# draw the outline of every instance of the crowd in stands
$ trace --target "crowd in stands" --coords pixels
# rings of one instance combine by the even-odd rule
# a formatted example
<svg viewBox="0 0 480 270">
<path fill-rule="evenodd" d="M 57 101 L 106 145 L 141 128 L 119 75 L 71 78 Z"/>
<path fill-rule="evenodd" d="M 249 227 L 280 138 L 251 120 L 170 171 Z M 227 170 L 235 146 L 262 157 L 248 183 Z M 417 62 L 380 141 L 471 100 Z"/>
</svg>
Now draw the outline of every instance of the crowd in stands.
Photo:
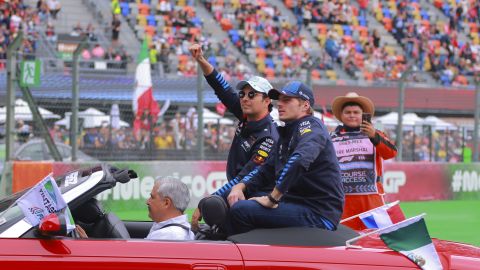
<svg viewBox="0 0 480 270">
<path fill-rule="evenodd" d="M 37 47 L 38 33 L 36 28 L 40 20 L 39 15 L 33 8 L 25 6 L 22 0 L 13 0 L 11 1 L 0 1 L 0 70 L 5 69 L 5 64 L 7 49 L 8 45 L 12 42 L 20 31 L 23 31 L 25 35 L 21 49 L 26 58 L 32 58 Z"/>
<path fill-rule="evenodd" d="M 165 149 L 176 150 L 197 150 L 197 134 L 198 130 L 195 110 L 191 107 L 186 113 L 177 112 L 173 115 L 161 119 L 152 129 L 145 132 L 146 136 L 138 138 L 131 127 L 112 127 L 106 122 L 97 127 L 83 128 L 78 140 L 79 149 L 108 149 L 113 152 L 124 150 L 160 150 Z M 472 130 L 464 127 L 456 127 L 452 130 L 427 128 L 427 126 L 419 126 L 404 130 L 402 140 L 404 161 L 421 161 L 426 162 L 431 161 L 448 162 L 452 163 L 461 162 L 465 159 L 465 149 L 472 147 Z M 229 125 L 207 120 L 203 129 L 204 137 L 204 143 L 206 151 L 224 153 L 228 151 L 235 131 L 235 124 Z M 19 120 L 16 125 L 17 137 L 17 142 L 24 143 L 33 137 L 33 131 L 31 126 L 23 121 Z M 69 130 L 63 126 L 55 125 L 50 129 L 50 135 L 54 140 L 69 144 Z M 396 133 L 395 128 L 384 128 L 384 132 L 390 137 L 395 139 Z M 471 154 L 471 150 L 466 152 Z"/>
<path fill-rule="evenodd" d="M 105 149 L 139 149 L 172 149 L 195 150 L 197 146 L 197 131 L 196 114 L 190 109 L 186 114 L 177 113 L 169 119 L 162 119 L 150 130 L 144 130 L 144 136 L 136 136 L 131 127 L 119 127 L 115 128 L 111 127 L 106 122 L 99 127 L 84 128 L 79 139 L 79 145 L 80 149 L 90 148 Z M 204 128 L 205 147 L 207 151 L 228 151 L 235 131 L 235 126 L 215 123 L 209 121 Z M 50 131 L 50 134 L 54 140 L 69 144 L 69 131 L 62 126 L 54 125 Z"/>
<path fill-rule="evenodd" d="M 377 6 L 372 7 L 376 18 L 384 24 L 385 29 L 389 31 L 395 38 L 399 44 L 402 44 L 405 51 L 405 57 L 412 59 L 419 69 L 429 73 L 443 85 L 448 86 L 465 86 L 473 83 L 475 72 L 480 71 L 480 56 L 478 52 L 480 48 L 478 40 L 461 39 L 458 31 L 463 27 L 459 17 L 452 16 L 454 11 L 448 13 L 450 18 L 450 22 L 444 22 L 433 16 L 428 10 L 421 6 L 418 0 L 410 0 L 408 1 L 399 1 L 395 2 L 379 1 Z M 443 1 L 435 1 L 434 5 L 438 7 L 438 3 Z"/>
<path fill-rule="evenodd" d="M 258 73 L 269 79 L 277 77 L 299 77 L 301 69 L 306 68 L 305 64 L 309 62 L 310 58 L 309 50 L 310 46 L 306 37 L 299 33 L 300 27 L 293 22 L 288 21 L 287 17 L 283 17 L 277 7 L 271 5 L 266 1 L 202 1 L 207 9 L 211 12 L 216 21 L 219 22 L 223 30 L 227 32 L 231 41 L 240 51 L 246 55 L 248 59 L 256 68 Z"/>
<path fill-rule="evenodd" d="M 58 34 L 55 29 L 54 22 L 57 18 L 58 14 L 61 10 L 61 3 L 57 0 L 38 0 L 35 7 L 26 5 L 23 0 L 13 0 L 9 1 L 0 1 L 0 70 L 5 69 L 7 48 L 21 30 L 24 34 L 24 39 L 21 46 L 21 50 L 25 59 L 34 59 L 40 40 L 40 36 L 43 32 L 46 40 L 55 48 L 58 40 Z M 105 53 L 105 48 L 97 48 L 98 46 L 91 45 L 82 55 L 84 60 L 97 59 L 111 60 L 115 63 L 107 64 L 107 67 L 125 68 L 128 57 L 125 51 L 122 47 L 110 48 Z M 84 27 L 78 23 L 69 34 L 72 36 L 88 36 L 90 42 L 93 44 L 98 42 L 96 31 L 92 23 Z"/>
<path fill-rule="evenodd" d="M 228 78 L 233 76 L 242 78 L 253 73 L 247 66 L 239 64 L 225 45 L 223 40 L 218 40 L 211 36 L 204 33 L 202 20 L 198 17 L 193 6 L 193 1 L 176 1 L 176 2 L 164 0 L 152 1 L 147 0 L 141 1 L 112 0 L 112 11 L 116 17 L 120 15 L 125 17 L 140 40 L 147 39 L 149 43 L 150 53 L 150 61 L 154 69 L 160 68 L 167 73 L 172 73 L 182 76 L 196 76 L 196 65 L 189 55 L 188 48 L 191 44 L 196 43 L 202 44 L 211 63 L 218 67 L 218 70 Z"/>
<path fill-rule="evenodd" d="M 402 151 L 403 161 L 422 161 L 426 162 L 431 161 L 455 163 L 464 161 L 466 152 L 471 154 L 471 151 L 465 151 L 466 147 L 471 149 L 473 142 L 471 137 L 465 136 L 467 129 L 443 130 L 420 130 L 418 126 L 417 128 L 404 131 L 402 139 L 403 149 Z M 396 131 L 392 129 L 386 129 L 385 132 L 392 138 L 396 138 Z"/>
</svg>

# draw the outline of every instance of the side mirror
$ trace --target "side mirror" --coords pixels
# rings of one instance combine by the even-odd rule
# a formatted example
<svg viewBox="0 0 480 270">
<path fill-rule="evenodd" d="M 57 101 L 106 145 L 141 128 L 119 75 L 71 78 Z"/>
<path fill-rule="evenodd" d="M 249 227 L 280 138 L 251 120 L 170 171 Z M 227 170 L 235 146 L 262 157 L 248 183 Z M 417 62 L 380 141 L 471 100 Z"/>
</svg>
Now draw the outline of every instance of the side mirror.
<svg viewBox="0 0 480 270">
<path fill-rule="evenodd" d="M 44 217 L 39 224 L 37 229 L 37 233 L 42 236 L 48 237 L 57 236 L 67 236 L 67 226 L 65 217 L 63 213 L 57 212 L 59 213 L 52 213 Z"/>
</svg>

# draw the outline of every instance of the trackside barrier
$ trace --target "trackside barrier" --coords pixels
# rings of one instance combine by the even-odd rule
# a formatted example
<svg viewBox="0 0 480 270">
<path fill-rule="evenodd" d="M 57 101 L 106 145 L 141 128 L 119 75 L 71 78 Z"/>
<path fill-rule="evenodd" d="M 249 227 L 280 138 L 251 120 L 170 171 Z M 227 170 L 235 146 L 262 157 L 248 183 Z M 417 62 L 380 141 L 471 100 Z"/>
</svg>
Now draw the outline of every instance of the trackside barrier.
<svg viewBox="0 0 480 270">
<path fill-rule="evenodd" d="M 480 199 L 480 164 L 461 164 L 405 162 L 401 163 L 385 163 L 384 186 L 388 201 L 410 201 L 467 199 L 475 200 Z M 225 168 L 227 162 L 219 161 L 149 161 L 145 162 L 110 162 L 110 164 L 119 168 L 127 168 L 135 170 L 139 176 L 138 181 L 131 181 L 127 184 L 119 185 L 98 195 L 98 199 L 106 201 L 112 210 L 145 210 L 145 200 L 149 197 L 155 178 L 162 176 L 172 176 L 178 178 L 189 186 L 191 193 L 191 201 L 189 207 L 195 207 L 203 196 L 210 194 L 226 183 Z M 91 166 L 93 164 L 53 162 L 13 162 L 13 174 L 12 191 L 16 192 L 33 185 L 49 173 L 53 171 L 54 176 L 61 175 L 69 171 L 83 167 Z"/>
</svg>

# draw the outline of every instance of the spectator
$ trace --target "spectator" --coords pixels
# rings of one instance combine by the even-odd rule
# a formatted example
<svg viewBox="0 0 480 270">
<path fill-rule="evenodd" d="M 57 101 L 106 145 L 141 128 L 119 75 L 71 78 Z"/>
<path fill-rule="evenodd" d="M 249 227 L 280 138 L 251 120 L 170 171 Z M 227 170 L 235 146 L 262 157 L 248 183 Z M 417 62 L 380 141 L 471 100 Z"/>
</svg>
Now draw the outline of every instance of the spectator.
<svg viewBox="0 0 480 270">
<path fill-rule="evenodd" d="M 112 45 L 114 46 L 118 46 L 118 43 L 120 31 L 121 22 L 118 15 L 115 14 L 114 16 L 111 24 L 112 28 Z"/>
<path fill-rule="evenodd" d="M 57 35 L 56 35 L 54 27 L 52 23 L 50 22 L 48 22 L 47 27 L 45 32 L 46 38 L 48 41 L 54 44 L 57 42 Z"/>
<path fill-rule="evenodd" d="M 105 53 L 104 49 L 99 45 L 101 44 L 96 44 L 92 50 L 92 54 L 94 58 L 99 59 L 103 59 L 105 54 Z"/>
<path fill-rule="evenodd" d="M 57 0 L 47 0 L 47 4 L 49 12 L 52 17 L 52 19 L 56 20 L 57 18 L 57 14 L 60 12 L 61 8 L 61 3 Z"/>
<path fill-rule="evenodd" d="M 81 36 L 84 32 L 82 27 L 80 23 L 81 22 L 77 22 L 77 23 L 72 30 L 73 31 L 69 34 L 72 36 L 76 36 L 75 37 Z"/>
</svg>

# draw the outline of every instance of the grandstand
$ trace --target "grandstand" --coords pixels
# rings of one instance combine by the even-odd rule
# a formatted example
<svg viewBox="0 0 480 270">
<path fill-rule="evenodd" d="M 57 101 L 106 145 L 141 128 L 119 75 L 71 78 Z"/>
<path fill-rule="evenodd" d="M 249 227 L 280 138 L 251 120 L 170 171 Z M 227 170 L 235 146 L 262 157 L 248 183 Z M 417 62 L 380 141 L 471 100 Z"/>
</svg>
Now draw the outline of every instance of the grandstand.
<svg viewBox="0 0 480 270">
<path fill-rule="evenodd" d="M 472 128 L 463 124 L 473 124 L 475 77 L 480 73 L 480 4 L 474 0 L 416 0 L 400 1 L 390 0 L 364 1 L 335 0 L 313 1 L 285 1 L 143 0 L 54 0 L 36 1 L 30 0 L 0 1 L 0 85 L 6 85 L 6 48 L 20 30 L 26 37 L 18 55 L 19 59 L 40 59 L 42 63 L 42 81 L 40 86 L 31 89 L 38 104 L 63 117 L 71 108 L 72 52 L 84 37 L 88 39 L 88 47 L 81 53 L 80 70 L 80 110 L 94 107 L 108 114 L 113 103 L 120 104 L 120 117 L 132 125 L 133 118 L 131 106 L 137 54 L 144 39 L 148 41 L 155 99 L 161 103 L 172 103 L 161 121 L 152 130 L 152 138 L 166 136 L 176 143 L 165 146 L 164 140 L 157 144 L 134 144 L 120 155 L 111 154 L 105 146 L 83 149 L 88 153 L 104 159 L 118 158 L 123 155 L 131 158 L 131 149 L 146 147 L 152 150 L 151 155 L 137 158 L 160 159 L 170 156 L 195 159 L 195 128 L 188 129 L 186 124 L 196 118 L 189 108 L 197 103 L 197 69 L 188 52 L 188 47 L 193 43 L 201 43 L 209 60 L 232 84 L 255 73 L 267 77 L 278 88 L 291 79 L 300 79 L 312 84 L 318 102 L 317 109 L 327 113 L 332 99 L 352 89 L 372 98 L 380 115 L 396 110 L 399 84 L 403 74 L 408 70 L 414 71 L 404 79 L 408 82 L 405 107 L 408 112 L 445 117 L 462 126 L 458 129 L 440 132 L 419 127 L 416 138 L 409 137 L 410 131 L 405 131 L 409 152 L 404 153 L 406 160 L 462 160 L 464 148 L 472 145 Z M 224 125 L 218 120 L 206 129 L 207 150 L 212 158 L 221 158 L 228 146 L 233 126 Z M 209 109 L 215 110 L 217 99 L 206 84 L 204 102 Z M 0 105 L 4 107 L 5 87 L 0 87 Z M 68 131 L 62 127 L 61 140 L 68 142 Z M 449 133 L 455 142 L 448 143 Z M 429 149 L 421 150 L 421 145 L 428 145 Z M 53 131 L 56 123 L 48 122 Z M 174 121 L 180 113 L 182 120 Z M 166 149 L 177 153 L 173 156 Z M 161 134 L 165 128 L 167 135 Z"/>
</svg>

